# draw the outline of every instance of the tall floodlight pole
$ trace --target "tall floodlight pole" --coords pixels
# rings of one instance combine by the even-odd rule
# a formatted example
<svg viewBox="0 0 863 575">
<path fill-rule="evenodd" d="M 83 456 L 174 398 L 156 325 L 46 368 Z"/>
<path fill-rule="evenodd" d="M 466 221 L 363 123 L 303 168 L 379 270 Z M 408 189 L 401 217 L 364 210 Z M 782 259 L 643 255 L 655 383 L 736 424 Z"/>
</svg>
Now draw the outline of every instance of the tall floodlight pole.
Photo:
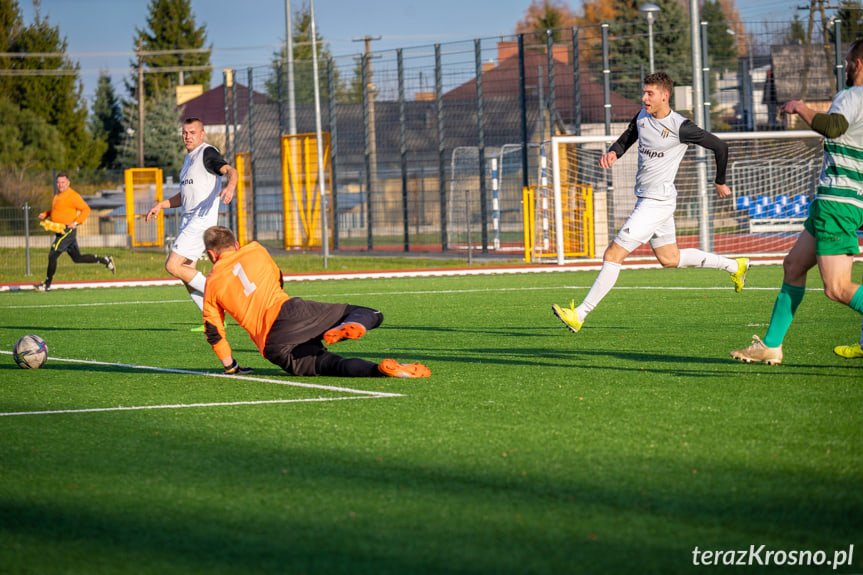
<svg viewBox="0 0 863 575">
<path fill-rule="evenodd" d="M 291 4 L 290 0 L 285 0 L 286 26 L 286 64 L 288 100 L 288 112 L 289 134 L 296 135 L 296 120 L 295 99 L 293 54 L 292 29 L 292 23 Z"/>
<path fill-rule="evenodd" d="M 696 124 L 701 128 L 705 127 L 702 56 L 701 50 L 699 0 L 690 0 L 690 26 L 692 53 L 693 92 L 694 118 Z M 696 146 L 696 169 L 699 204 L 699 249 L 710 252 L 713 246 L 711 205 L 709 200 L 707 176 L 707 163 L 706 150 L 700 146 Z"/>
<path fill-rule="evenodd" d="M 143 76 L 143 59 L 142 42 L 139 38 L 137 53 L 137 110 L 138 112 L 136 137 L 137 141 L 137 163 L 139 168 L 144 168 L 144 117 L 145 109 L 144 102 L 145 98 Z"/>
<path fill-rule="evenodd" d="M 322 137 L 320 98 L 320 92 L 318 76 L 318 63 L 314 8 L 314 0 L 310 0 L 311 34 L 313 58 L 313 78 L 315 109 L 318 178 L 320 197 L 321 223 L 322 246 L 324 269 L 327 269 L 329 252 L 328 237 L 327 208 Z"/>
<path fill-rule="evenodd" d="M 655 15 L 662 9 L 654 3 L 646 3 L 639 8 L 640 12 L 645 15 L 648 25 L 649 53 L 649 68 L 651 74 L 655 72 L 654 61 L 654 49 L 653 28 L 653 24 L 655 20 Z"/>
</svg>

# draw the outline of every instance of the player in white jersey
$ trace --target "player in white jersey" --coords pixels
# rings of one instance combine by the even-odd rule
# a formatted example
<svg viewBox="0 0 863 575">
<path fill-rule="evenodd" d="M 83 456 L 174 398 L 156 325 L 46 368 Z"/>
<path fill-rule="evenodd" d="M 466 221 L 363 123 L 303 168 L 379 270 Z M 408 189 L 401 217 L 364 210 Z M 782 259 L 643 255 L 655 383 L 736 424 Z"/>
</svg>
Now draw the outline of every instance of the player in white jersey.
<svg viewBox="0 0 863 575">
<path fill-rule="evenodd" d="M 642 101 L 644 106 L 620 137 L 600 159 L 599 166 L 608 170 L 633 144 L 638 143 L 638 168 L 635 187 L 636 205 L 623 227 L 604 253 L 602 268 L 583 302 L 577 308 L 573 301 L 568 309 L 552 304 L 553 313 L 573 332 L 579 331 L 587 316 L 611 290 L 616 283 L 623 261 L 636 248 L 649 241 L 655 255 L 664 268 L 700 267 L 724 270 L 730 274 L 737 293 L 744 287 L 748 258 L 731 259 L 692 248 L 678 249 L 674 217 L 677 195 L 674 179 L 688 144 L 693 143 L 713 151 L 716 165 L 715 186 L 718 196 L 723 199 L 732 193 L 725 183 L 728 148 L 726 144 L 670 108 L 669 100 L 673 87 L 672 79 L 664 72 L 647 75 L 644 81 Z"/>
<path fill-rule="evenodd" d="M 196 118 L 189 118 L 184 121 L 182 133 L 183 142 L 188 152 L 180 173 L 180 192 L 170 198 L 154 204 L 144 220 L 148 222 L 163 209 L 183 206 L 183 214 L 178 233 L 165 264 L 166 272 L 183 281 L 194 303 L 202 310 L 206 278 L 196 267 L 197 261 L 205 251 L 203 236 L 205 229 L 218 224 L 219 199 L 227 205 L 233 198 L 238 178 L 236 170 L 226 162 L 216 148 L 204 142 L 205 134 L 202 121 Z M 222 189 L 223 175 L 228 175 L 228 184 Z"/>
<path fill-rule="evenodd" d="M 731 357 L 747 363 L 760 362 L 772 365 L 783 361 L 782 343 L 805 293 L 808 271 L 817 265 L 824 285 L 824 293 L 830 299 L 847 305 L 863 315 L 863 286 L 853 281 L 852 269 L 855 257 L 860 250 L 857 232 L 863 225 L 863 38 L 851 43 L 845 58 L 846 88 L 835 96 L 827 113 L 818 113 L 800 100 L 793 100 L 783 104 L 782 113 L 797 114 L 816 132 L 825 136 L 823 162 L 816 195 L 801 233 L 783 262 L 783 282 L 773 308 L 770 322 L 763 341 L 755 334 L 751 346 L 730 352 Z M 835 354 L 848 358 L 863 358 L 862 337 L 856 345 L 834 347 Z"/>
</svg>

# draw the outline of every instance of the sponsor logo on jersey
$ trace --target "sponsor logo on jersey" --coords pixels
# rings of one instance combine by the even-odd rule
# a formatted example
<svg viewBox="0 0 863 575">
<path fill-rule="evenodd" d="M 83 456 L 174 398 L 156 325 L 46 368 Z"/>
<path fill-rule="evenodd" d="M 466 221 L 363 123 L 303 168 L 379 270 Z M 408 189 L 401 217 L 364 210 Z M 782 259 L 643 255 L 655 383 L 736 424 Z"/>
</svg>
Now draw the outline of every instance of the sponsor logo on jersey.
<svg viewBox="0 0 863 575">
<path fill-rule="evenodd" d="M 193 183 L 194 183 L 192 178 L 186 178 L 188 179 L 184 179 L 181 181 L 181 185 L 193 185 Z"/>
<path fill-rule="evenodd" d="M 640 145 L 638 150 L 640 154 L 648 158 L 660 158 L 664 157 L 664 152 L 651 150 Z"/>
</svg>

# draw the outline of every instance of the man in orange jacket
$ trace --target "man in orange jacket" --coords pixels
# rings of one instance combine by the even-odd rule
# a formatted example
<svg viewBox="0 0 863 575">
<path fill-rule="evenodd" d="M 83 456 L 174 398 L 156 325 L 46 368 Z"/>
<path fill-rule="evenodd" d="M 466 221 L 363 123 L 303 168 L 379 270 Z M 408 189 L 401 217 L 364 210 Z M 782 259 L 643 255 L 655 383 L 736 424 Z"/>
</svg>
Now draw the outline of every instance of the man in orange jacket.
<svg viewBox="0 0 863 575">
<path fill-rule="evenodd" d="M 248 374 L 252 369 L 240 367 L 226 338 L 224 319 L 225 311 L 245 329 L 264 357 L 290 374 L 300 376 L 372 377 L 377 376 L 404 377 L 428 377 L 431 371 L 423 364 L 402 364 L 388 358 L 378 364 L 358 358 L 347 359 L 328 351 L 323 343 L 332 344 L 345 339 L 358 339 L 382 323 L 382 312 L 370 308 L 345 304 L 323 303 L 290 296 L 284 292 L 282 273 L 266 249 L 255 241 L 240 248 L 231 229 L 214 225 L 204 232 L 204 242 L 207 253 L 214 265 L 206 280 L 203 314 L 206 337 L 228 374 Z"/>
<path fill-rule="evenodd" d="M 57 173 L 56 182 L 56 188 L 51 209 L 39 214 L 39 219 L 44 220 L 48 219 L 58 226 L 64 226 L 56 234 L 49 253 L 46 279 L 42 283 L 35 285 L 35 290 L 44 292 L 49 291 L 56 270 L 58 257 L 66 251 L 75 263 L 100 263 L 113 273 L 117 272 L 112 255 L 101 257 L 91 254 L 81 254 L 77 243 L 76 232 L 78 226 L 84 223 L 90 212 L 90 208 L 79 194 L 70 187 L 70 181 L 66 172 Z"/>
</svg>

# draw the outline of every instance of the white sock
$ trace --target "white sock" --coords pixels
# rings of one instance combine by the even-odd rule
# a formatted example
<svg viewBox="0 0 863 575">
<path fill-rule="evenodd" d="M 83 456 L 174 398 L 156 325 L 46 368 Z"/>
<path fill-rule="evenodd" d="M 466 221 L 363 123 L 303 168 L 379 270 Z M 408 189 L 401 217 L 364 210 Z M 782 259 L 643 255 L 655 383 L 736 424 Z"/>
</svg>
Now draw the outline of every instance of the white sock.
<svg viewBox="0 0 863 575">
<path fill-rule="evenodd" d="M 206 278 L 201 272 L 197 272 L 197 273 L 188 284 L 190 286 L 203 294 L 205 290 Z"/>
<path fill-rule="evenodd" d="M 584 300 L 576 309 L 579 320 L 584 321 L 584 319 L 600 302 L 610 291 L 616 283 L 621 269 L 621 264 L 608 261 L 604 262 L 600 271 L 592 286 Z"/>
<path fill-rule="evenodd" d="M 680 250 L 679 268 L 696 267 L 715 269 L 720 269 L 730 273 L 735 273 L 739 270 L 736 260 L 724 257 L 714 253 L 705 252 L 697 249 L 689 248 Z"/>
<path fill-rule="evenodd" d="M 199 291 L 191 291 L 190 294 L 191 299 L 200 310 L 203 311 L 204 298 L 204 294 Z"/>
</svg>

